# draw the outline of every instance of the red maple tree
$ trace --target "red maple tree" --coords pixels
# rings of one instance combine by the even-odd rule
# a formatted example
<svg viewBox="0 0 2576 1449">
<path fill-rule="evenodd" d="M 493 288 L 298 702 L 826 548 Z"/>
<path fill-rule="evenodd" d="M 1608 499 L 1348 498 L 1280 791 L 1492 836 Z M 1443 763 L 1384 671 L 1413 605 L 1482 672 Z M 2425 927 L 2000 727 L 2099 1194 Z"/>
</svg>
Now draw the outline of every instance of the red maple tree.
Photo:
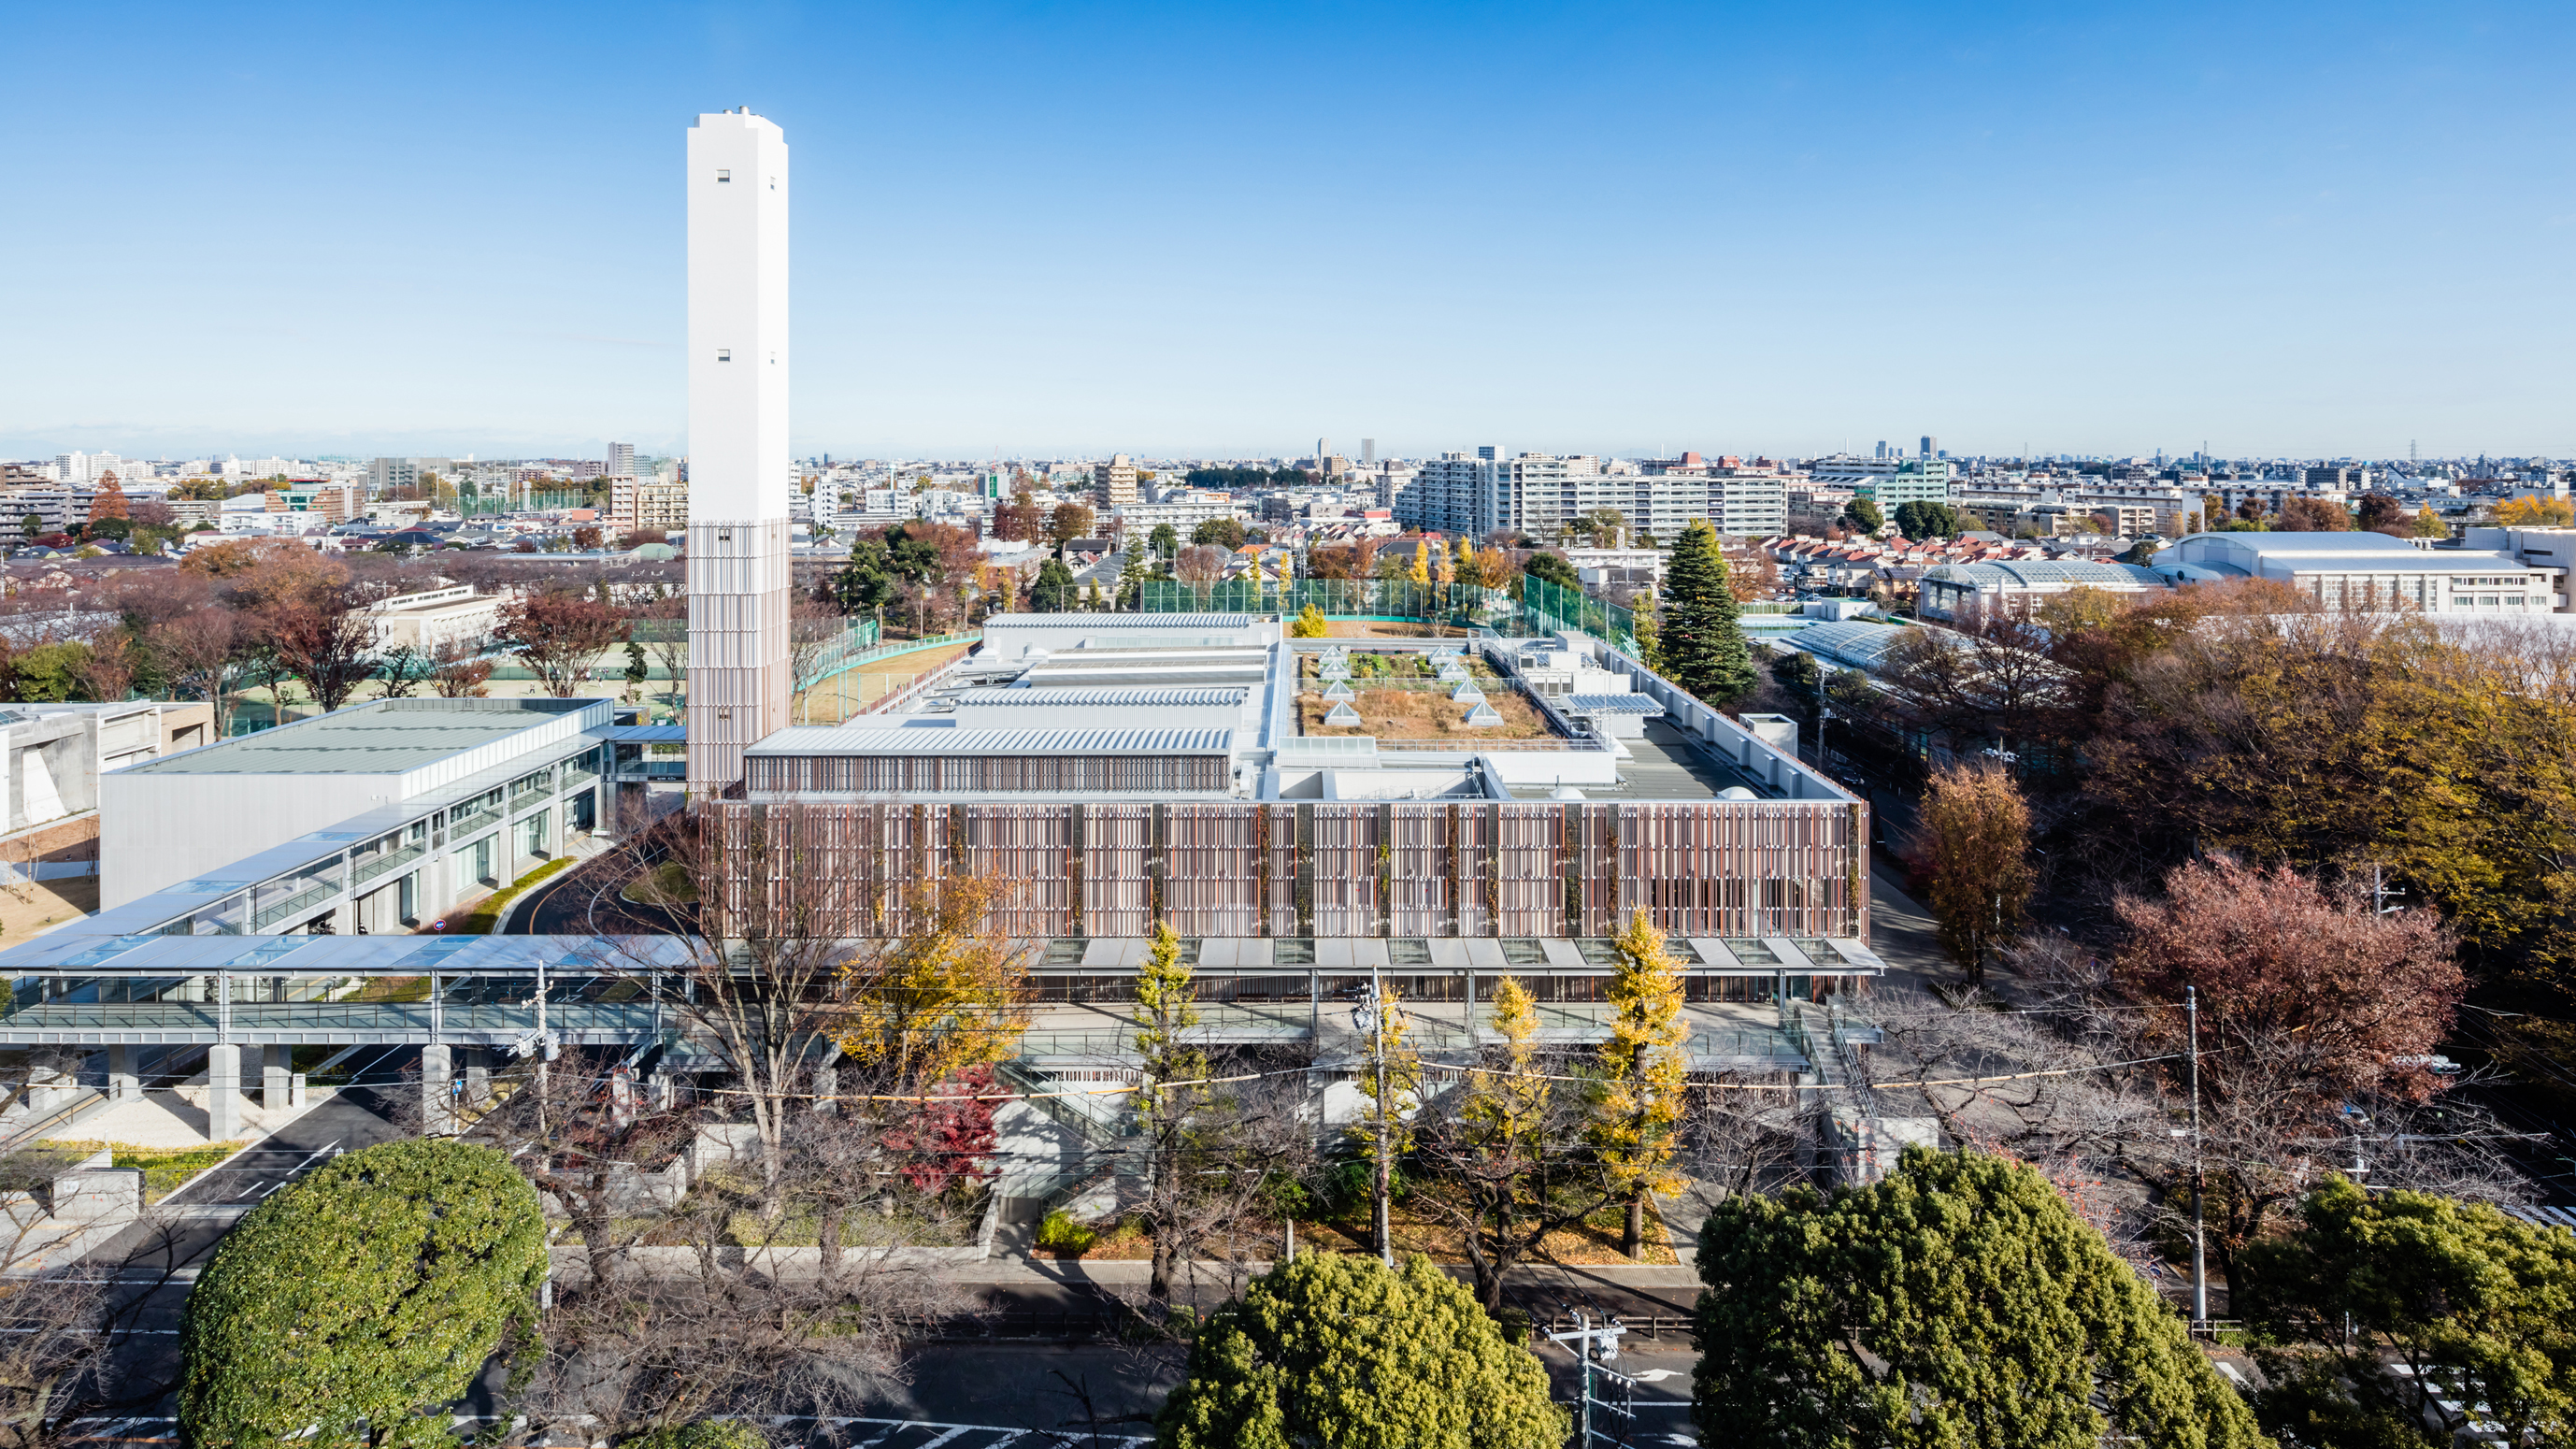
<svg viewBox="0 0 2576 1449">
<path fill-rule="evenodd" d="M 2224 1049 L 2235 1043 L 2261 1043 L 2268 1058 L 2289 1050 L 2316 1092 L 2349 1096 L 2381 1091 L 2421 1100 L 2436 1083 L 2412 1058 L 2432 1052 L 2448 1033 L 2467 983 L 2454 957 L 2455 938 L 2429 911 L 2378 915 L 2365 892 L 2330 892 L 2312 878 L 2284 866 L 2264 871 L 2223 859 L 2185 864 L 2169 874 L 2162 903 L 2123 897 L 2117 910 L 2133 935 L 2116 962 L 2121 983 L 2140 1001 L 2165 1008 L 2177 1036 L 2185 986 L 2199 990 L 2204 1079 L 2215 1092 L 2228 1092 L 2240 1052 Z M 2264 1091 L 2278 1090 L 2279 1076 L 2266 1072 Z"/>
<path fill-rule="evenodd" d="M 994 1123 L 993 1070 L 989 1065 L 977 1065 L 933 1089 L 932 1099 L 917 1103 L 909 1124 L 886 1132 L 884 1146 L 906 1158 L 900 1172 L 917 1191 L 936 1196 L 957 1185 L 985 1177 L 999 1138 Z"/>
</svg>

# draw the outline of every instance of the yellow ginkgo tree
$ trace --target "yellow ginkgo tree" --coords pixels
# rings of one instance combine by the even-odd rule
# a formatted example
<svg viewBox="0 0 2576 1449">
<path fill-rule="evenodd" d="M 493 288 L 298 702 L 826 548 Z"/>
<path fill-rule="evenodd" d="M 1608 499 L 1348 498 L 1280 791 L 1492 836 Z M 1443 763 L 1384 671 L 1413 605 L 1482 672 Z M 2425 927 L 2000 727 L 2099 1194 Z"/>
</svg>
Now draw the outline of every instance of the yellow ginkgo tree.
<svg viewBox="0 0 2576 1449">
<path fill-rule="evenodd" d="M 1663 934 L 1639 911 L 1611 945 L 1619 961 L 1608 989 L 1610 1038 L 1601 1051 L 1602 1074 L 1591 1128 L 1596 1152 L 1616 1193 L 1628 1203 L 1622 1249 L 1633 1259 L 1642 1252 L 1647 1195 L 1679 1191 L 1684 1180 L 1671 1166 L 1679 1145 L 1686 1087 L 1689 1028 L 1683 1012 L 1684 992 L 1681 962 L 1666 949 Z"/>
</svg>

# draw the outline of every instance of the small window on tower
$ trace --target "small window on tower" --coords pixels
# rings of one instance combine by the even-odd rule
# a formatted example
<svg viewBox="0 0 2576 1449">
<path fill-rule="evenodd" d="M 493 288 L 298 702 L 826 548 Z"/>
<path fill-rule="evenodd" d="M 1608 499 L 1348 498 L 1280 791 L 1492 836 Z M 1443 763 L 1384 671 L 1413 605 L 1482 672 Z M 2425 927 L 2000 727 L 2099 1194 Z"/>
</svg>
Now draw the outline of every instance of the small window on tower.
<svg viewBox="0 0 2576 1449">
<path fill-rule="evenodd" d="M 730 349 L 719 349 L 717 355 L 718 362 L 730 362 Z"/>
<path fill-rule="evenodd" d="M 729 169 L 719 169 L 716 174 L 716 180 L 720 183 L 729 183 L 731 178 Z"/>
</svg>

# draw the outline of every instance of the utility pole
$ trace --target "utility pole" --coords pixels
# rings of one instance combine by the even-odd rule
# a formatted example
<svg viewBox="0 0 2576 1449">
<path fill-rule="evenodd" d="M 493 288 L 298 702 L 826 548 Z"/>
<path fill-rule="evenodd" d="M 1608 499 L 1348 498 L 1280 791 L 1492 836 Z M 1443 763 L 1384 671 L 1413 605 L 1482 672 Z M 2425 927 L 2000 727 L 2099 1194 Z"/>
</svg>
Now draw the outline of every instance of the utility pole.
<svg viewBox="0 0 2576 1449">
<path fill-rule="evenodd" d="M 1596 1328 L 1585 1311 L 1568 1309 L 1577 1326 L 1574 1331 L 1548 1334 L 1549 1341 L 1572 1347 L 1578 1356 L 1580 1379 L 1576 1449 L 1592 1449 L 1596 1436 L 1615 1445 L 1626 1443 L 1633 1425 L 1632 1397 L 1635 1380 L 1604 1367 L 1618 1357 L 1618 1340 L 1628 1330 L 1613 1316 Z M 1616 1435 L 1595 1428 L 1595 1409 L 1632 1421 Z M 1623 1392 L 1618 1402 L 1599 1399 L 1594 1390 L 1596 1375 L 1608 1379 Z"/>
<path fill-rule="evenodd" d="M 1377 1146 L 1374 1178 L 1374 1228 L 1383 1264 L 1394 1267 L 1390 1220 L 1390 1197 L 1391 1105 L 1388 1094 L 1388 1071 L 1385 1036 L 1387 1010 L 1378 968 L 1371 967 L 1370 1008 L 1373 1019 L 1373 1044 L 1377 1097 Z"/>
<path fill-rule="evenodd" d="M 2191 1128 L 2194 1160 L 2192 1199 L 2192 1323 L 2196 1329 L 2208 1321 L 2204 1209 L 2205 1182 L 2200 1103 L 2196 986 L 2187 986 L 2187 1028 L 2189 1040 L 2189 1083 L 2191 1099 Z"/>
</svg>

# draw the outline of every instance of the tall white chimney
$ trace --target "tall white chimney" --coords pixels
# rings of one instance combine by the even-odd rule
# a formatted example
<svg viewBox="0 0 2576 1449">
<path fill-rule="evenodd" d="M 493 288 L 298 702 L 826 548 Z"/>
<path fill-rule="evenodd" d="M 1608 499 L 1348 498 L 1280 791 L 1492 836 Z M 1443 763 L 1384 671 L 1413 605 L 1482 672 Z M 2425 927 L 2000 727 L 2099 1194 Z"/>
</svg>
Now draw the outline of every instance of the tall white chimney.
<svg viewBox="0 0 2576 1449">
<path fill-rule="evenodd" d="M 717 792 L 743 778 L 743 749 L 787 723 L 792 686 L 788 644 L 792 577 L 783 477 L 789 472 L 787 279 L 788 153 L 780 127 L 745 110 L 699 115 L 688 133 L 689 520 L 685 563 L 689 631 L 687 780 L 692 796 Z"/>
</svg>

